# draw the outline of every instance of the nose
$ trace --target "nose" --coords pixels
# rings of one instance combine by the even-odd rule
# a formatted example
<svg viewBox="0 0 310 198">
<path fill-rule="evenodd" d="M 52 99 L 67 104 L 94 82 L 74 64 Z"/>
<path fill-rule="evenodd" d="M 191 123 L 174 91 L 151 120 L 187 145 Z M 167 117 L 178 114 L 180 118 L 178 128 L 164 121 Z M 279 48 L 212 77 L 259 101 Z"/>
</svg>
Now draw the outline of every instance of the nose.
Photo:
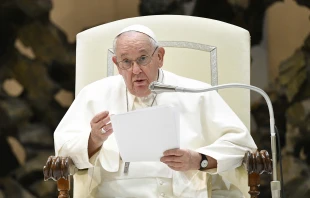
<svg viewBox="0 0 310 198">
<path fill-rule="evenodd" d="M 132 64 L 133 64 L 132 67 L 132 71 L 134 74 L 138 74 L 142 72 L 141 68 L 140 67 L 136 62 L 137 61 L 133 61 Z"/>
</svg>

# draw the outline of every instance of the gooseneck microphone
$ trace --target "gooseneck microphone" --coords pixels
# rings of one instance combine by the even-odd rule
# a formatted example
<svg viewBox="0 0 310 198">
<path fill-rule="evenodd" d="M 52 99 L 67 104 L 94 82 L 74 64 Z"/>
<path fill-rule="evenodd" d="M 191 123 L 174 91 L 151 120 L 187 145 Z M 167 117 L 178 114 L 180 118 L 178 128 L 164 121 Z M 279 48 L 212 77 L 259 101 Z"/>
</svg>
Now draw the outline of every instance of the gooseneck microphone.
<svg viewBox="0 0 310 198">
<path fill-rule="evenodd" d="M 232 88 L 243 88 L 258 92 L 258 93 L 262 95 L 266 101 L 268 107 L 270 119 L 270 123 L 271 143 L 272 156 L 273 168 L 273 181 L 271 181 L 271 186 L 272 198 L 280 198 L 281 184 L 279 180 L 277 178 L 277 157 L 276 140 L 275 125 L 274 114 L 272 104 L 270 99 L 266 93 L 261 89 L 257 87 L 249 85 L 237 83 L 233 83 L 214 86 L 207 88 L 195 89 L 191 88 L 187 88 L 169 85 L 164 84 L 156 81 L 153 81 L 149 86 L 149 90 L 150 88 L 151 92 L 159 94 L 165 92 L 179 92 L 196 93 L 212 91 L 221 89 Z"/>
</svg>

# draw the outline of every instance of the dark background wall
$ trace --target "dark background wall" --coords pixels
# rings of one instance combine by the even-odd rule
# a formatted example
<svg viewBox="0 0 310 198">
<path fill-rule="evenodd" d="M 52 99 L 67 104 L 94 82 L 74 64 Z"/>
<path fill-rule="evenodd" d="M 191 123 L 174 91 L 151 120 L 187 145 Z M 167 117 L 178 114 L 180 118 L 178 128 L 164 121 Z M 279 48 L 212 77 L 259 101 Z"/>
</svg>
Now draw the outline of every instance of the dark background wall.
<svg viewBox="0 0 310 198">
<path fill-rule="evenodd" d="M 283 167 L 285 191 L 286 197 L 310 197 L 310 123 L 309 76 L 310 68 L 309 64 L 310 50 L 309 26 L 310 6 L 309 1 L 303 0 L 213 0 L 97 0 L 90 1 L 76 0 L 0 0 L 0 124 L 0 148 L 2 160 L 0 162 L 0 197 L 16 198 L 55 197 L 57 191 L 54 181 L 43 182 L 42 169 L 49 155 L 53 155 L 53 131 L 72 102 L 74 93 L 75 57 L 75 35 L 79 32 L 91 27 L 119 19 L 141 15 L 170 14 L 190 15 L 216 19 L 242 27 L 248 30 L 251 35 L 251 84 L 265 89 L 273 101 L 276 123 L 279 129 L 283 156 Z M 251 132 L 259 148 L 270 151 L 269 118 L 265 102 L 259 95 L 252 95 L 252 124 Z M 271 179 L 269 175 L 263 175 L 261 185 L 262 192 L 261 197 L 270 197 L 269 183 Z"/>
</svg>

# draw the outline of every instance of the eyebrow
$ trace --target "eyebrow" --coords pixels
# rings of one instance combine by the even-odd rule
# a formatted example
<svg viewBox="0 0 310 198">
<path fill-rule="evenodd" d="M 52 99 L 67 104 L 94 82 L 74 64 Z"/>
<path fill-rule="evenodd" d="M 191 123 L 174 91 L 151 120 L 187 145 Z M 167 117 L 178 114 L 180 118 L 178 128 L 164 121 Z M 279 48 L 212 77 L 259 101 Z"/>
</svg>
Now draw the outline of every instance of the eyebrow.
<svg viewBox="0 0 310 198">
<path fill-rule="evenodd" d="M 139 53 L 147 53 L 149 52 L 145 49 L 141 49 L 140 51 L 139 49 Z M 120 57 L 123 58 L 123 57 L 128 55 L 128 53 L 123 53 L 123 55 L 122 53 Z"/>
<path fill-rule="evenodd" d="M 122 53 L 120 57 L 124 57 L 124 56 L 128 55 L 128 53 L 124 53 L 123 55 Z"/>
</svg>

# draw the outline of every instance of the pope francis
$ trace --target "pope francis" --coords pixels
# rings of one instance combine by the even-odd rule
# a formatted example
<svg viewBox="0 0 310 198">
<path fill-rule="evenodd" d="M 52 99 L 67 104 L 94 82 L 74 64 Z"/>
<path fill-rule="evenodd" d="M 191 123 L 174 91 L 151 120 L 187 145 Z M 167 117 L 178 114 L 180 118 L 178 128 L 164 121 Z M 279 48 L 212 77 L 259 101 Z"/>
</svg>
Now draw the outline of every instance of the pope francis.
<svg viewBox="0 0 310 198">
<path fill-rule="evenodd" d="M 246 197 L 247 193 L 244 189 L 244 182 L 247 178 L 246 173 L 240 166 L 245 152 L 256 150 L 256 146 L 247 129 L 236 115 L 215 91 L 194 94 L 172 93 L 152 94 L 148 88 L 151 82 L 158 81 L 167 84 L 193 88 L 201 88 L 211 86 L 205 83 L 175 75 L 161 69 L 164 63 L 165 49 L 158 44 L 155 34 L 147 27 L 140 25 L 132 25 L 122 30 L 115 38 L 113 47 L 115 55 L 112 59 L 118 69 L 120 75 L 104 78 L 85 87 L 79 94 L 58 126 L 54 134 L 56 155 L 65 156 L 70 156 L 78 169 L 88 169 L 88 173 L 83 182 L 83 188 L 79 187 L 73 197 L 145 197 L 149 198 L 162 197 L 189 197 L 193 198 Z M 180 112 L 180 148 L 165 151 L 159 162 L 124 162 L 120 155 L 113 132 L 113 127 L 110 121 L 110 115 L 163 104 L 169 104 L 178 108 Z M 143 120 L 137 120 L 138 127 Z"/>
</svg>

